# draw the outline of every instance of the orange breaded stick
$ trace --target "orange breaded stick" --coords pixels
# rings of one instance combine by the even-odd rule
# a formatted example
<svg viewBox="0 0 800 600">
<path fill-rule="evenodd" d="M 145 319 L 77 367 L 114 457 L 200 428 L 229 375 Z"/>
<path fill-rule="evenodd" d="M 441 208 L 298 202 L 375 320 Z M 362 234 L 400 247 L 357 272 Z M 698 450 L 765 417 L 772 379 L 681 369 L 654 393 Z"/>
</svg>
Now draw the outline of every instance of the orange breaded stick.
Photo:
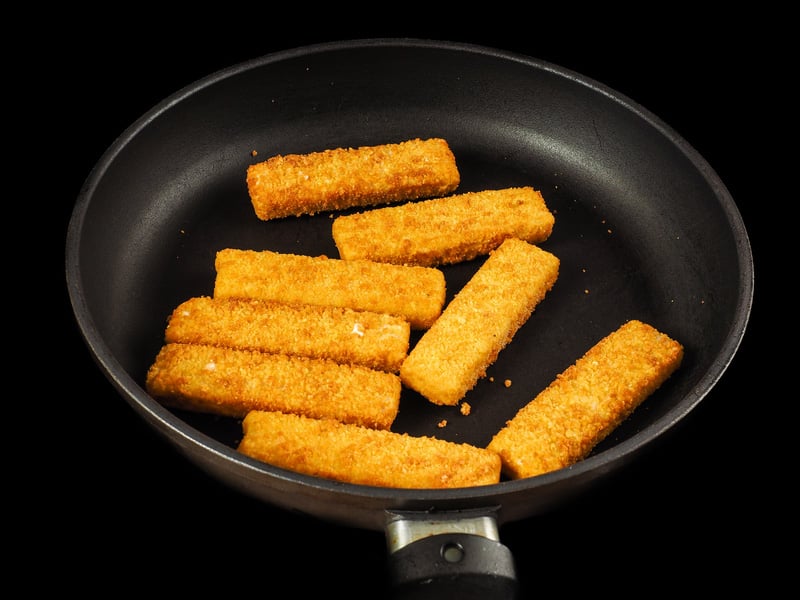
<svg viewBox="0 0 800 600">
<path fill-rule="evenodd" d="M 680 365 L 683 355 L 682 345 L 649 325 L 632 319 L 601 340 L 526 405 L 496 434 L 488 445 L 488 449 L 497 453 L 502 457 L 504 473 L 514 479 L 530 477 L 569 466 L 582 459 L 670 376 Z"/>
<path fill-rule="evenodd" d="M 444 195 L 456 189 L 461 180 L 454 156 L 447 142 L 441 138 L 414 139 L 398 143 L 352 148 L 339 148 L 304 154 L 277 155 L 248 167 L 246 179 L 249 193 L 256 215 L 263 220 L 399 201 Z"/>
<path fill-rule="evenodd" d="M 327 359 L 342 363 L 357 364 L 384 371 L 397 372 L 408 351 L 410 332 L 409 321 L 396 316 L 336 307 L 305 305 L 290 305 L 253 299 L 193 297 L 177 306 L 169 317 L 165 333 L 165 342 L 205 344 Z"/>
<path fill-rule="evenodd" d="M 351 483 L 394 488 L 451 488 L 494 484 L 499 482 L 501 470 L 499 457 L 490 451 L 463 443 L 451 442 L 431 437 L 415 437 L 410 435 L 343 424 L 330 419 L 322 420 L 275 412 L 251 411 L 243 421 L 243 437 L 238 447 L 239 451 L 251 457 L 282 468 L 305 474 Z"/>
<path fill-rule="evenodd" d="M 421 394 L 434 404 L 455 405 L 475 384 L 532 313 L 535 307 L 552 287 L 557 279 L 560 262 L 558 258 L 536 246 L 521 240 L 509 238 L 493 251 L 474 275 L 455 296 L 437 321 L 423 335 L 409 353 L 400 370 L 400 376 L 403 383 Z"/>
<path fill-rule="evenodd" d="M 284 303 L 335 306 L 400 316 L 408 320 L 412 328 L 423 329 L 429 327 L 440 315 L 445 301 L 446 285 L 444 274 L 436 268 L 395 265 L 361 260 L 355 261 L 263 251 L 242 250 L 227 248 L 217 252 L 215 264 L 216 272 L 214 297 L 247 297 Z"/>
<path fill-rule="evenodd" d="M 332 224 L 332 234 L 341 258 L 349 260 L 363 259 L 400 264 L 430 266 L 463 262 L 488 253 L 510 236 L 532 243 L 544 242 L 552 234 L 555 218 L 546 205 L 542 194 L 529 186 L 467 193 L 375 209 L 337 217 Z"/>
<path fill-rule="evenodd" d="M 397 375 L 353 365 L 343 365 L 330 361 L 206 345 L 171 343 L 162 347 L 147 374 L 146 385 L 147 391 L 166 406 L 189 411 L 209 413 L 238 418 L 243 417 L 251 410 L 274 410 L 302 414 L 318 418 L 331 418 L 368 427 L 388 429 L 398 414 L 401 385 Z"/>
</svg>

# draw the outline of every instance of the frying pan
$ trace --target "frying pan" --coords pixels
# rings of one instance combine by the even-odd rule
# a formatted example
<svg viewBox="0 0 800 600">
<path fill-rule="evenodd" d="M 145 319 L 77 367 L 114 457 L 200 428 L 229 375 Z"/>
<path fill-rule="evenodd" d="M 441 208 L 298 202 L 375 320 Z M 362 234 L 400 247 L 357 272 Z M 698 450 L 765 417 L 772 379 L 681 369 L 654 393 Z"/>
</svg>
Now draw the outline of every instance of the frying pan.
<svg viewBox="0 0 800 600">
<path fill-rule="evenodd" d="M 82 187 L 70 222 L 66 245 L 66 281 L 77 325 L 98 367 L 143 421 L 204 472 L 245 495 L 273 505 L 350 526 L 385 532 L 391 548 L 396 532 L 433 534 L 389 554 L 392 575 L 400 586 L 434 580 L 449 588 L 456 585 L 514 587 L 513 559 L 495 534 L 495 527 L 545 512 L 616 472 L 690 413 L 720 380 L 735 355 L 747 326 L 753 297 L 753 265 L 748 236 L 735 203 L 715 172 L 685 140 L 650 112 L 609 87 L 567 69 L 529 57 L 475 45 L 407 39 L 374 39 L 320 44 L 274 53 L 224 69 L 175 92 L 131 125 L 102 156 Z M 484 445 L 504 421 L 601 337 L 630 317 L 647 321 L 683 343 L 687 354 L 679 371 L 585 459 L 570 468 L 528 479 L 479 488 L 448 490 L 397 490 L 343 484 L 292 473 L 238 455 L 239 422 L 166 410 L 143 391 L 144 375 L 162 342 L 165 317 L 183 299 L 212 292 L 214 252 L 223 246 L 335 255 L 327 214 L 260 223 L 249 205 L 243 175 L 248 164 L 271 155 L 437 136 L 449 140 L 462 174 L 461 192 L 528 184 L 540 189 L 557 218 L 553 235 L 543 246 L 562 260 L 558 283 L 470 395 L 471 415 L 436 406 L 405 390 L 395 430 Z M 445 268 L 449 298 L 471 276 L 480 260 Z M 468 559 L 456 564 L 430 557 L 450 542 L 460 544 Z"/>
</svg>

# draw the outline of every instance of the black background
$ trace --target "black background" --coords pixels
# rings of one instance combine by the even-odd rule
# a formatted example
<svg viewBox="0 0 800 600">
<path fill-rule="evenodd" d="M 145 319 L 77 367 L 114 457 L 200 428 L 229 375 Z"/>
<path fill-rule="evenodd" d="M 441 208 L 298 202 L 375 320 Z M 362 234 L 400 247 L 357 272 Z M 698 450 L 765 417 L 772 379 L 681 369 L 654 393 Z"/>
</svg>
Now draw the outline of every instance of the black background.
<svg viewBox="0 0 800 600">
<path fill-rule="evenodd" d="M 83 182 L 104 151 L 130 124 L 168 95 L 216 70 L 278 50 L 323 41 L 372 37 L 412 37 L 470 42 L 526 54 L 577 71 L 623 93 L 664 120 L 702 154 L 730 190 L 747 224 L 756 264 L 755 302 L 747 336 L 723 379 L 688 417 L 632 464 L 584 495 L 546 514 L 503 526 L 500 537 L 514 554 L 524 597 L 589 589 L 613 594 L 731 589 L 756 576 L 755 559 L 763 554 L 767 502 L 771 502 L 764 470 L 767 451 L 761 436 L 766 420 L 749 392 L 758 381 L 756 337 L 761 326 L 763 236 L 756 222 L 763 203 L 756 190 L 763 175 L 756 169 L 761 125 L 755 106 L 766 88 L 744 24 L 701 23 L 692 15 L 664 23 L 658 16 L 603 24 L 589 20 L 577 30 L 570 19 L 510 13 L 484 21 L 479 14 L 469 34 L 461 26 L 424 24 L 423 13 L 414 14 L 415 25 L 391 25 L 396 7 L 385 6 L 373 19 L 382 25 L 340 25 L 352 20 L 342 13 L 336 21 L 316 20 L 312 8 L 293 17 L 207 14 L 203 27 L 181 19 L 166 23 L 156 14 L 117 17 L 98 24 L 71 29 L 36 71 L 46 81 L 60 81 L 48 90 L 51 137 L 40 141 L 56 158 L 60 172 L 41 189 L 59 216 L 53 280 L 58 282 L 63 346 L 60 357 L 71 367 L 50 396 L 57 415 L 48 458 L 32 466 L 48 504 L 47 553 L 49 562 L 79 560 L 82 567 L 59 579 L 64 589 L 103 591 L 111 580 L 115 589 L 194 592 L 224 590 L 226 598 L 260 590 L 263 597 L 302 597 L 313 591 L 348 597 L 381 598 L 387 595 L 384 533 L 340 526 L 272 507 L 228 489 L 196 468 L 151 431 L 113 389 L 95 365 L 78 332 L 64 286 L 63 252 L 67 223 Z"/>
</svg>

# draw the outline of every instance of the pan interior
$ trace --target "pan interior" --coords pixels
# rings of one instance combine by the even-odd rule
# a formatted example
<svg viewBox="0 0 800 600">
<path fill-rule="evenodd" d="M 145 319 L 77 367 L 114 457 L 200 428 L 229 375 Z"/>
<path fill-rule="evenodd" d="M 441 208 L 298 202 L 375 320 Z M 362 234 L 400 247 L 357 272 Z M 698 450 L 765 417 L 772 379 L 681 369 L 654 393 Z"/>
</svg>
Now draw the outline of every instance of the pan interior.
<svg viewBox="0 0 800 600">
<path fill-rule="evenodd" d="M 743 267 L 729 198 L 692 150 L 653 117 L 599 85 L 545 64 L 480 49 L 431 44 L 340 45 L 267 57 L 221 72 L 177 94 L 137 122 L 115 143 L 88 180 L 79 203 L 80 221 L 74 244 L 77 280 L 87 319 L 123 371 L 143 389 L 145 374 L 161 345 L 167 316 L 184 299 L 213 293 L 215 252 L 228 247 L 336 257 L 329 213 L 262 222 L 253 213 L 245 183 L 246 166 L 274 155 L 387 143 L 413 138 L 442 137 L 451 144 L 462 176 L 459 192 L 527 185 L 540 190 L 557 219 L 552 236 L 541 246 L 561 259 L 560 274 L 555 286 L 467 397 L 472 413 L 463 416 L 457 407 L 438 407 L 404 388 L 395 430 L 482 446 L 519 409 L 598 340 L 632 317 L 648 322 L 683 343 L 687 351 L 682 368 L 595 451 L 597 455 L 651 427 L 656 436 L 674 414 L 687 411 L 702 395 L 697 391 L 724 371 L 732 333 L 741 326 Z M 184 423 L 233 449 L 242 431 L 238 421 L 196 414 L 175 413 Z M 478 259 L 444 268 L 450 299 L 483 262 Z M 152 410 L 146 397 L 139 408 Z"/>
</svg>

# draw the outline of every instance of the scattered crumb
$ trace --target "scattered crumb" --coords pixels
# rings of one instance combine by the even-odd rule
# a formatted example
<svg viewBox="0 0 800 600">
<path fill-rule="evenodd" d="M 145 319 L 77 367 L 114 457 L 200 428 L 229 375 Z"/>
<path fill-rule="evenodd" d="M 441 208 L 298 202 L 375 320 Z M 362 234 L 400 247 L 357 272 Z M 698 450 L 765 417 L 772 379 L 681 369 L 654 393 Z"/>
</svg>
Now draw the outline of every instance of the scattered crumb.
<svg viewBox="0 0 800 600">
<path fill-rule="evenodd" d="M 436 425 L 440 428 L 442 428 L 446 427 L 447 423 L 447 419 L 443 419 Z"/>
<path fill-rule="evenodd" d="M 256 157 L 258 153 L 257 150 L 252 150 L 251 152 L 251 156 Z"/>
<path fill-rule="evenodd" d="M 469 415 L 471 411 L 471 407 L 469 403 L 465 402 L 463 402 L 460 406 L 460 410 L 461 414 L 465 416 Z"/>
<path fill-rule="evenodd" d="M 609 227 L 609 229 L 607 229 L 607 233 L 610 234 L 612 233 L 612 231 Z"/>
<path fill-rule="evenodd" d="M 585 294 L 589 294 L 589 290 L 587 289 L 585 289 L 584 292 Z"/>
<path fill-rule="evenodd" d="M 494 382 L 494 377 L 492 376 L 490 376 L 489 379 L 490 382 Z"/>
<path fill-rule="evenodd" d="M 507 388 L 510 388 L 512 384 L 512 382 L 510 379 L 506 379 L 504 382 L 504 386 Z"/>
</svg>

